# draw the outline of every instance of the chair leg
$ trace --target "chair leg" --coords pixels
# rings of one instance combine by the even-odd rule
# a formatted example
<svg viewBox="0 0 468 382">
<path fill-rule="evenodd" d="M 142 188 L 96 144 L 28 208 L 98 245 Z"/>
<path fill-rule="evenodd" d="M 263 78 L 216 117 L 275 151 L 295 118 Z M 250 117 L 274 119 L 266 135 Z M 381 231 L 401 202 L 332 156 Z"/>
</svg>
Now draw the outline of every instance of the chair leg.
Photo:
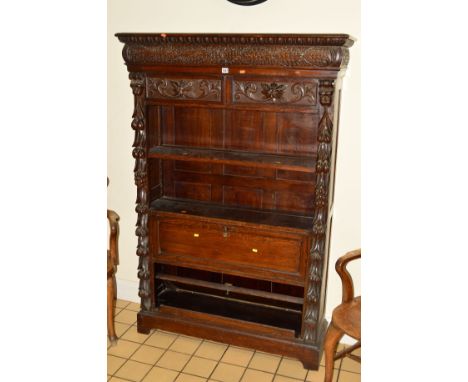
<svg viewBox="0 0 468 382">
<path fill-rule="evenodd" d="M 109 277 L 107 280 L 107 317 L 108 337 L 110 341 L 113 346 L 117 344 L 117 337 L 115 332 L 114 319 L 114 297 L 115 293 L 114 286 L 114 277 Z"/>
<path fill-rule="evenodd" d="M 324 382 L 332 382 L 334 368 L 334 354 L 336 350 L 337 345 L 340 339 L 343 337 L 344 333 L 333 325 L 333 320 L 330 324 L 326 334 L 324 346 L 325 360 L 325 377 Z"/>
</svg>

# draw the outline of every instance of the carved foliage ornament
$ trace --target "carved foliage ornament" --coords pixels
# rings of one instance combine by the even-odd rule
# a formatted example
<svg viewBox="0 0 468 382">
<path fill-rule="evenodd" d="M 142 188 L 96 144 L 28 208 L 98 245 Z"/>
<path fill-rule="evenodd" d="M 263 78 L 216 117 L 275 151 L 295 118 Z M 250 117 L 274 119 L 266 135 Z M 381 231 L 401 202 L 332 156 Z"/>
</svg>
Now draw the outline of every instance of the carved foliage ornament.
<svg viewBox="0 0 468 382">
<path fill-rule="evenodd" d="M 175 79 L 147 78 L 147 96 L 150 98 L 185 99 L 211 101 L 221 101 L 221 80 L 195 79 Z"/>
<path fill-rule="evenodd" d="M 250 102 L 250 101 L 262 103 L 300 104 L 311 105 L 316 105 L 317 82 L 308 81 L 292 83 L 280 82 L 268 83 L 252 82 L 234 81 L 234 102 Z"/>
<path fill-rule="evenodd" d="M 142 310 L 151 310 L 149 258 L 148 237 L 148 188 L 147 171 L 146 148 L 146 122 L 144 110 L 145 84 L 145 76 L 141 73 L 131 73 L 130 78 L 131 82 L 130 85 L 133 91 L 135 102 L 133 117 L 131 126 L 135 131 L 134 148 L 132 153 L 135 160 L 134 175 L 137 192 L 136 211 L 138 215 L 135 234 L 138 236 L 137 253 L 139 257 L 138 272 L 138 276 L 140 280 L 139 289 L 139 295 L 141 298 L 141 304 Z"/>
<path fill-rule="evenodd" d="M 179 44 L 175 43 L 153 44 L 131 44 L 127 43 L 123 50 L 123 56 L 127 64 L 135 64 L 156 65 L 160 64 L 181 65 L 235 65 L 299 67 L 340 68 L 346 65 L 348 54 L 348 48 L 336 46 L 271 45 L 261 44 L 254 46 L 239 44 L 228 45 L 216 44 Z"/>
<path fill-rule="evenodd" d="M 309 259 L 309 271 L 306 289 L 303 330 L 303 339 L 306 341 L 316 341 L 318 336 L 318 324 L 320 303 L 320 295 L 322 279 L 323 265 L 323 259 L 325 255 L 325 247 L 327 226 L 329 186 L 330 178 L 330 163 L 332 151 L 332 145 L 333 123 L 330 117 L 329 107 L 332 105 L 334 89 L 334 80 L 321 80 L 319 87 L 319 99 L 323 109 L 322 117 L 319 123 L 318 140 L 318 148 L 316 168 L 317 180 L 316 178 L 315 210 L 313 226 L 313 233 L 312 244 Z"/>
</svg>

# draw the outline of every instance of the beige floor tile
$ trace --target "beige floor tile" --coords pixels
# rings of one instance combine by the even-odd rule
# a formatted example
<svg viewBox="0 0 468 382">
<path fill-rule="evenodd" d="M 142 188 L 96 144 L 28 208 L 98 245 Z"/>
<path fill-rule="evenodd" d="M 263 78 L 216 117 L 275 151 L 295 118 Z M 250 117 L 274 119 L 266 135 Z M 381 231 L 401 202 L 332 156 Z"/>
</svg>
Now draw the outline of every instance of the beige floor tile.
<svg viewBox="0 0 468 382">
<path fill-rule="evenodd" d="M 143 382 L 172 382 L 175 380 L 179 373 L 176 371 L 166 369 L 155 366 L 150 371 L 143 380 Z"/>
<path fill-rule="evenodd" d="M 137 312 L 141 311 L 140 310 L 140 303 L 138 303 L 130 302 L 125 308 L 125 309 Z"/>
<path fill-rule="evenodd" d="M 361 364 L 358 362 L 351 359 L 347 357 L 344 357 L 341 364 L 341 370 L 357 373 L 361 373 Z"/>
<path fill-rule="evenodd" d="M 119 299 L 117 299 L 116 302 L 116 307 L 120 308 L 124 308 L 131 302 L 129 301 Z"/>
<path fill-rule="evenodd" d="M 281 357 L 274 355 L 260 352 L 256 352 L 252 358 L 248 366 L 249 368 L 263 371 L 271 373 L 275 373 L 281 360 Z"/>
<path fill-rule="evenodd" d="M 283 376 L 279 375 L 276 375 L 273 380 L 273 382 L 299 382 L 297 381 L 303 382 L 303 380 L 296 379 Z"/>
<path fill-rule="evenodd" d="M 145 364 L 136 361 L 128 360 L 115 374 L 115 376 L 132 381 L 140 382 L 143 378 L 153 366 Z"/>
<path fill-rule="evenodd" d="M 201 344 L 202 340 L 200 339 L 182 336 L 179 336 L 173 343 L 170 347 L 170 350 L 186 354 L 193 354 L 199 346 Z"/>
<path fill-rule="evenodd" d="M 306 379 L 307 382 L 323 382 L 324 380 L 325 372 L 325 368 L 321 365 L 317 371 L 309 370 Z M 339 371 L 338 370 L 334 370 L 333 379 L 332 377 L 332 382 L 337 382 L 338 378 Z"/>
<path fill-rule="evenodd" d="M 239 382 L 245 370 L 245 368 L 239 366 L 231 365 L 223 363 L 219 363 L 211 376 L 211 379 L 224 382 Z"/>
<path fill-rule="evenodd" d="M 272 374 L 257 370 L 247 369 L 244 374 L 241 380 L 241 382 L 271 382 L 273 379 L 274 375 Z"/>
<path fill-rule="evenodd" d="M 339 377 L 339 382 L 361 382 L 361 375 L 359 374 L 343 371 L 341 371 Z"/>
<path fill-rule="evenodd" d="M 195 375 L 201 377 L 208 378 L 211 374 L 215 367 L 216 367 L 217 363 L 216 361 L 198 357 L 194 356 L 190 360 L 183 370 L 184 373 Z"/>
<path fill-rule="evenodd" d="M 158 366 L 173 370 L 180 371 L 184 368 L 190 358 L 190 356 L 186 354 L 179 353 L 167 350 L 165 354 L 161 357 L 157 363 L 157 367 Z"/>
<path fill-rule="evenodd" d="M 125 363 L 126 359 L 118 357 L 111 355 L 107 355 L 107 374 L 111 375 L 113 374 Z"/>
<path fill-rule="evenodd" d="M 228 347 L 228 345 L 224 344 L 207 341 L 204 341 L 200 346 L 195 353 L 196 357 L 197 356 L 214 360 L 219 361 Z"/>
<path fill-rule="evenodd" d="M 115 321 L 118 322 L 131 325 L 136 322 L 137 318 L 137 313 L 133 311 L 129 310 L 123 309 L 120 313 L 115 316 Z"/>
<path fill-rule="evenodd" d="M 126 340 L 135 342 L 140 343 L 142 343 L 147 340 L 150 336 L 149 334 L 144 334 L 138 333 L 137 328 L 136 326 L 130 326 L 128 330 L 123 334 L 121 338 Z"/>
<path fill-rule="evenodd" d="M 137 349 L 140 345 L 136 343 L 124 340 L 119 340 L 116 346 L 112 346 L 108 351 L 108 354 L 124 358 L 129 358 Z"/>
<path fill-rule="evenodd" d="M 111 382 L 127 382 L 130 381 L 126 379 L 122 379 L 117 377 L 113 377 L 108 381 Z"/>
<path fill-rule="evenodd" d="M 117 337 L 119 338 L 132 326 L 129 324 L 115 322 L 114 325 Z"/>
<path fill-rule="evenodd" d="M 221 360 L 222 362 L 236 365 L 241 366 L 247 366 L 249 363 L 254 353 L 254 351 L 246 349 L 230 346 L 227 350 Z"/>
<path fill-rule="evenodd" d="M 170 345 L 174 342 L 177 337 L 177 335 L 159 332 L 160 331 L 156 331 L 145 341 L 145 345 L 148 345 L 158 347 L 165 349 L 169 348 Z"/>
<path fill-rule="evenodd" d="M 207 379 L 195 376 L 182 373 L 177 377 L 176 382 L 205 382 L 206 380 Z"/>
<path fill-rule="evenodd" d="M 142 345 L 131 357 L 132 360 L 153 365 L 158 361 L 165 351 L 165 350 L 158 348 L 150 346 Z"/>
<path fill-rule="evenodd" d="M 282 358 L 281 362 L 277 371 L 277 374 L 288 377 L 304 380 L 307 374 L 308 369 L 305 369 L 300 361 L 287 358 Z"/>
</svg>

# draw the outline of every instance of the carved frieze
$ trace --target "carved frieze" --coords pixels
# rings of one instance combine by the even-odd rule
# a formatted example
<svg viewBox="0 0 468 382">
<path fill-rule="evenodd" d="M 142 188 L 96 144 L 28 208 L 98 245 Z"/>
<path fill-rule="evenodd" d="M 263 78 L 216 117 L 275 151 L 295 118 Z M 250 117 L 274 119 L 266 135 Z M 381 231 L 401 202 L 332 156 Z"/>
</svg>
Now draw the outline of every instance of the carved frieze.
<svg viewBox="0 0 468 382">
<path fill-rule="evenodd" d="M 222 90 L 221 80 L 197 79 L 155 78 L 149 77 L 147 80 L 147 98 L 160 99 L 200 100 L 207 101 L 222 101 Z"/>
<path fill-rule="evenodd" d="M 233 94 L 233 103 L 270 103 L 287 104 L 310 105 L 315 105 L 317 97 L 317 89 L 318 85 L 316 81 L 286 82 L 279 82 L 267 83 L 256 81 L 234 81 Z"/>
<path fill-rule="evenodd" d="M 164 43 L 138 42 L 127 42 L 123 50 L 123 58 L 127 64 L 154 65 L 219 65 L 224 66 L 235 65 L 296 67 L 311 68 L 327 68 L 334 69 L 345 67 L 348 60 L 348 48 L 342 46 L 272 45 L 259 43 L 255 46 L 242 44 L 223 44 L 207 43 L 195 41 L 191 43 L 165 42 Z"/>
</svg>

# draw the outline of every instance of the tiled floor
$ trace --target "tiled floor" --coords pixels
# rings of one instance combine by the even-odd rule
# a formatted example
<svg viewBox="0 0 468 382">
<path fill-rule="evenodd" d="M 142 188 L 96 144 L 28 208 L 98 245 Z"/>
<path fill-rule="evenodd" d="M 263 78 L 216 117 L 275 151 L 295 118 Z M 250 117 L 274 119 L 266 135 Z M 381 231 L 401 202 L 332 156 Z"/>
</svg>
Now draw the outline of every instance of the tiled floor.
<svg viewBox="0 0 468 382">
<path fill-rule="evenodd" d="M 136 329 L 136 316 L 140 305 L 122 300 L 117 300 L 115 323 L 119 340 L 116 346 L 111 347 L 109 341 L 107 354 L 108 362 L 107 369 L 108 381 L 115 382 L 129 381 L 136 382 L 216 382 L 323 382 L 324 375 L 323 358 L 318 372 L 304 369 L 299 361 L 292 359 L 249 349 L 236 347 L 197 338 L 156 330 L 147 335 L 139 334 Z M 360 382 L 360 364 L 347 358 L 335 362 L 334 382 Z M 359 349 L 355 354 L 361 354 Z"/>
</svg>

